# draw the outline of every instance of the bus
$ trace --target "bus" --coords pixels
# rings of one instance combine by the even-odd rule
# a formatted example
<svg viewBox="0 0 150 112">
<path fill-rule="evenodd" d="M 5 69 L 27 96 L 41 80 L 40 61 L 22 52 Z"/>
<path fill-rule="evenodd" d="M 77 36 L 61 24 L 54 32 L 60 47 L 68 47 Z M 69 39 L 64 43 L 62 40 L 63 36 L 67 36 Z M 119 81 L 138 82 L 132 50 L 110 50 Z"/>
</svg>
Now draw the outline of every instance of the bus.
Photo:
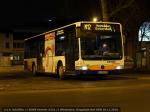
<svg viewBox="0 0 150 112">
<path fill-rule="evenodd" d="M 33 74 L 42 73 L 49 73 L 58 75 L 60 78 L 64 78 L 64 75 L 74 74 L 75 75 L 87 75 L 91 74 L 102 75 L 106 75 L 112 73 L 120 73 L 124 68 L 124 49 L 123 42 L 122 27 L 120 23 L 112 22 L 100 22 L 84 21 L 80 21 L 82 22 L 78 22 L 67 25 L 56 29 L 48 31 L 38 35 L 25 39 L 24 68 L 28 70 L 32 71 Z"/>
</svg>

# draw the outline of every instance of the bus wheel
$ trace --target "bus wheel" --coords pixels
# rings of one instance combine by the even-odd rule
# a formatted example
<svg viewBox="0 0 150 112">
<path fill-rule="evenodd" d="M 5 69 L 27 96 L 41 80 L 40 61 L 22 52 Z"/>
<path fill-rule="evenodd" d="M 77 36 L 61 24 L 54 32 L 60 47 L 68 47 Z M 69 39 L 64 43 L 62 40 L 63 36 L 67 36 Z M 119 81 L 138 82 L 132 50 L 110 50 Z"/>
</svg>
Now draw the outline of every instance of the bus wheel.
<svg viewBox="0 0 150 112">
<path fill-rule="evenodd" d="M 60 79 L 64 79 L 64 74 L 63 65 L 61 64 L 59 64 L 57 68 L 57 73 Z"/>
</svg>

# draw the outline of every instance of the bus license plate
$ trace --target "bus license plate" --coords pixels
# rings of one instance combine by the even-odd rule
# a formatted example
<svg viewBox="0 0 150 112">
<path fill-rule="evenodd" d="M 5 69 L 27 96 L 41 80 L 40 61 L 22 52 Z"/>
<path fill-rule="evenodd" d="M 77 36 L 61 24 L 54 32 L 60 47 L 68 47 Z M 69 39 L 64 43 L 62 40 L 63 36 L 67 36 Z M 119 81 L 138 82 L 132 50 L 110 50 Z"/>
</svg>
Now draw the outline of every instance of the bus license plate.
<svg viewBox="0 0 150 112">
<path fill-rule="evenodd" d="M 98 71 L 98 74 L 108 74 L 108 71 Z"/>
</svg>

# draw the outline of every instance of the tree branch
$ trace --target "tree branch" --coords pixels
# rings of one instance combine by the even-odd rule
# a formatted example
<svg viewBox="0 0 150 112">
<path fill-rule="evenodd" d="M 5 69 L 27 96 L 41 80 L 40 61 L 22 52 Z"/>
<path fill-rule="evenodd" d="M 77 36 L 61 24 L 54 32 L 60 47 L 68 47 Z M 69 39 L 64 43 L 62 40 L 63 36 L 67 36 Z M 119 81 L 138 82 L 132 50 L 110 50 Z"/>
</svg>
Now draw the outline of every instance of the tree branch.
<svg viewBox="0 0 150 112">
<path fill-rule="evenodd" d="M 110 17 L 111 17 L 115 14 L 126 8 L 127 8 L 136 0 L 129 0 L 131 1 L 127 2 L 128 3 L 124 5 L 119 7 L 110 13 Z"/>
</svg>

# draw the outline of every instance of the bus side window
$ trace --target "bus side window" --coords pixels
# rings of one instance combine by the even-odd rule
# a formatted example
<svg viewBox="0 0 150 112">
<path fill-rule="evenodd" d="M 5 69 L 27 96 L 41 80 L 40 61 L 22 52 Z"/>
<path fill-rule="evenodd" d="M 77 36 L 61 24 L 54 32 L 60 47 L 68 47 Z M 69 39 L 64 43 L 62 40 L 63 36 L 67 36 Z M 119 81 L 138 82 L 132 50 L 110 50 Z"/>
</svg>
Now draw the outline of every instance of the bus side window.
<svg viewBox="0 0 150 112">
<path fill-rule="evenodd" d="M 56 54 L 58 56 L 62 56 L 63 55 L 64 56 L 65 55 L 65 51 L 63 51 L 61 47 L 57 47 Z"/>
<path fill-rule="evenodd" d="M 56 56 L 61 56 L 65 55 L 65 38 L 67 37 L 63 36 L 59 36 L 54 40 L 56 41 L 55 44 L 56 42 L 55 48 L 55 52 Z"/>
</svg>

